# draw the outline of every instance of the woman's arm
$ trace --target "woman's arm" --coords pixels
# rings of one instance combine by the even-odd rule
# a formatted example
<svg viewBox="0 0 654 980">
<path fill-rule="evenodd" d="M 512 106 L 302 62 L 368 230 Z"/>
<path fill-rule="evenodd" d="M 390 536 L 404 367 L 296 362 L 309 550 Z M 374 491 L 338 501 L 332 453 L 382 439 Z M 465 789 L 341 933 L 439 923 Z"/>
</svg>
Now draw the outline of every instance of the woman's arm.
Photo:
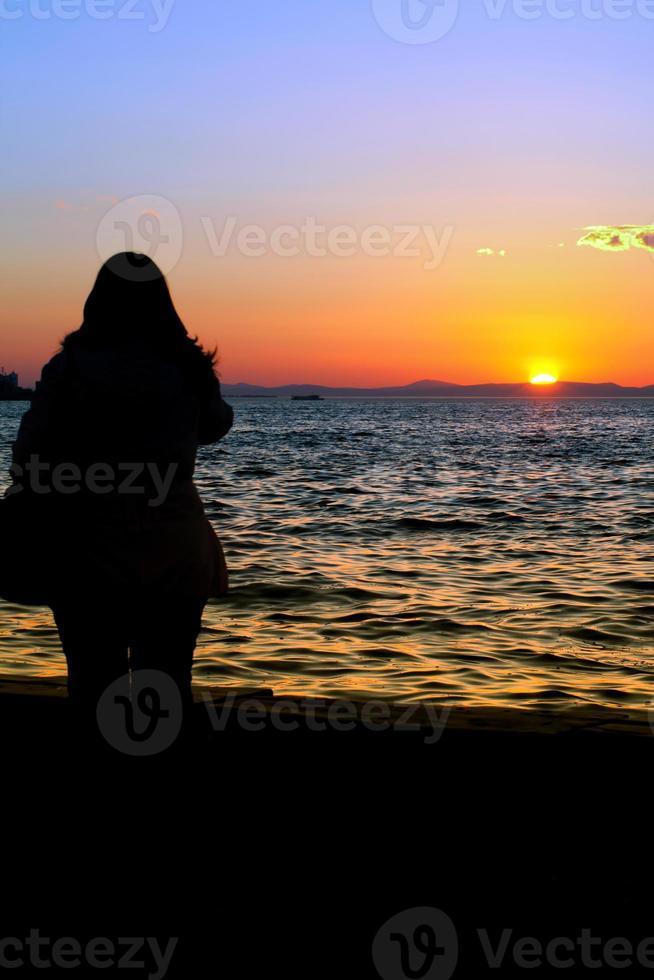
<svg viewBox="0 0 654 980">
<path fill-rule="evenodd" d="M 203 445 L 209 445 L 218 441 L 228 433 L 233 424 L 234 415 L 232 407 L 223 400 L 219 381 L 215 377 L 215 382 L 212 386 L 209 395 L 202 401 L 201 405 L 198 432 L 198 444 Z"/>
<path fill-rule="evenodd" d="M 12 453 L 13 463 L 23 468 L 33 455 L 48 459 L 52 445 L 54 417 L 61 402 L 66 360 L 66 356 L 63 352 L 58 354 L 43 368 L 41 378 L 37 385 L 30 407 L 22 419 Z"/>
</svg>

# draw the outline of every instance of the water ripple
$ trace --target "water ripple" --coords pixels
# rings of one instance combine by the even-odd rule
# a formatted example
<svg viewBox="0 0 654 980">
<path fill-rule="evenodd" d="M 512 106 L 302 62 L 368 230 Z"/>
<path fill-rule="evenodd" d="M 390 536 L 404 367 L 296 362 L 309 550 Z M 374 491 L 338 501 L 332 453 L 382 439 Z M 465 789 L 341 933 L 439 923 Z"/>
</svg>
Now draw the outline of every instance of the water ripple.
<svg viewBox="0 0 654 980">
<path fill-rule="evenodd" d="M 653 400 L 352 400 L 300 403 L 287 400 L 237 399 L 235 428 L 223 445 L 200 451 L 198 481 L 209 516 L 223 540 L 233 576 L 230 597 L 208 608 L 195 664 L 198 681 L 269 686 L 281 693 L 366 696 L 407 701 L 431 700 L 465 704 L 542 705 L 580 701 L 614 705 L 650 705 L 654 681 L 654 460 L 652 452 Z M 1 668 L 35 674 L 62 672 L 64 665 L 49 613 L 3 605 L 0 623 Z M 10 444 L 24 406 L 0 403 L 0 464 L 6 471 Z"/>
</svg>

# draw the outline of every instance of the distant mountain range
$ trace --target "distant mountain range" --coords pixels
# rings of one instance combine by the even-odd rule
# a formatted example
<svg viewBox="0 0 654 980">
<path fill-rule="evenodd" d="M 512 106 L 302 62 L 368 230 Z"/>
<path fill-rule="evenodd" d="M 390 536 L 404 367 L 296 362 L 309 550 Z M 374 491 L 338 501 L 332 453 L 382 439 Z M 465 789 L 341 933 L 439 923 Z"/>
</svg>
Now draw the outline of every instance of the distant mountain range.
<svg viewBox="0 0 654 980">
<path fill-rule="evenodd" d="M 344 387 L 332 387 L 310 384 L 294 384 L 271 387 L 260 386 L 243 383 L 221 385 L 225 397 L 284 397 L 318 395 L 328 398 L 359 397 L 470 397 L 477 398 L 500 397 L 537 397 L 550 396 L 580 398 L 584 397 L 654 398 L 654 384 L 643 387 L 624 387 L 614 383 L 559 382 L 549 385 L 533 385 L 529 383 L 511 383 L 460 385 L 438 380 L 422 380 L 408 385 L 370 388 Z"/>
</svg>

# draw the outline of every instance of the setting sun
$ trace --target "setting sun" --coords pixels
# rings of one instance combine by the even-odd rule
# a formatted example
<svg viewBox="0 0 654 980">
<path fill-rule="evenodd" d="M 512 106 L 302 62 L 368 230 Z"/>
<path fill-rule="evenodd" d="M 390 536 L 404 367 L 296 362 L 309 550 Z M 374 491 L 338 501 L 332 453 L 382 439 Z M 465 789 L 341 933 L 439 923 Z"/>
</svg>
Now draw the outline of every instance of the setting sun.
<svg viewBox="0 0 654 980">
<path fill-rule="evenodd" d="M 558 378 L 550 374 L 545 373 L 541 373 L 534 376 L 530 378 L 530 383 L 534 385 L 547 385 L 556 383 L 558 380 Z"/>
</svg>

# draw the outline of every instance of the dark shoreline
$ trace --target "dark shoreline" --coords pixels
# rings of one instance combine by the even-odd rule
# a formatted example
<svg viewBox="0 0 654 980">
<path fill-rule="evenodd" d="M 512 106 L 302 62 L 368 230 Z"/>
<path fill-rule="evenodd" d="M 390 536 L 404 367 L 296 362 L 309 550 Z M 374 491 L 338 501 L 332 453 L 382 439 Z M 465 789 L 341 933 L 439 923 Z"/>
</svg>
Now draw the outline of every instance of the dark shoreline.
<svg viewBox="0 0 654 980">
<path fill-rule="evenodd" d="M 6 807 L 3 911 L 10 935 L 24 936 L 37 926 L 43 936 L 179 936 L 170 977 L 209 976 L 218 962 L 226 976 L 267 976 L 271 962 L 290 978 L 372 977 L 371 946 L 382 925 L 403 910 L 425 907 L 440 909 L 453 921 L 459 937 L 459 976 L 493 976 L 481 955 L 476 929 L 489 929 L 496 947 L 505 929 L 546 943 L 555 936 L 577 937 L 583 928 L 604 941 L 626 935 L 634 945 L 653 934 L 650 891 L 651 869 L 648 822 L 654 743 L 640 717 L 623 710 L 556 712 L 456 710 L 438 743 L 426 740 L 425 730 L 372 732 L 359 726 L 351 733 L 265 727 L 252 731 L 235 722 L 221 731 L 205 732 L 182 751 L 141 758 L 93 749 L 66 725 L 67 703 L 63 679 L 31 679 L 14 674 L 0 677 L 0 725 L 4 734 Z M 242 706 L 256 701 L 267 719 L 283 702 L 269 691 L 230 689 Z M 229 692 L 213 688 L 214 703 L 219 710 Z M 510 955 L 501 975 L 514 975 Z"/>
<path fill-rule="evenodd" d="M 607 707 L 591 704 L 570 706 L 513 708 L 460 706 L 444 703 L 393 703 L 359 697 L 325 698 L 297 695 L 276 695 L 268 688 L 217 687 L 213 685 L 195 685 L 194 697 L 199 740 L 211 739 L 222 730 L 231 732 L 240 727 L 247 735 L 266 731 L 291 735 L 295 732 L 314 734 L 361 735 L 392 734 L 399 739 L 406 734 L 426 736 L 434 744 L 442 738 L 451 741 L 525 737 L 545 741 L 596 737 L 603 741 L 615 739 L 637 741 L 654 738 L 654 713 L 641 708 Z M 0 679 L 0 703 L 5 720 L 12 716 L 38 728 L 43 712 L 65 713 L 68 708 L 65 678 L 26 677 L 19 674 L 1 674 Z M 227 721 L 219 730 L 215 723 L 217 715 Z M 438 729 L 438 739 L 433 738 L 435 724 Z"/>
</svg>

